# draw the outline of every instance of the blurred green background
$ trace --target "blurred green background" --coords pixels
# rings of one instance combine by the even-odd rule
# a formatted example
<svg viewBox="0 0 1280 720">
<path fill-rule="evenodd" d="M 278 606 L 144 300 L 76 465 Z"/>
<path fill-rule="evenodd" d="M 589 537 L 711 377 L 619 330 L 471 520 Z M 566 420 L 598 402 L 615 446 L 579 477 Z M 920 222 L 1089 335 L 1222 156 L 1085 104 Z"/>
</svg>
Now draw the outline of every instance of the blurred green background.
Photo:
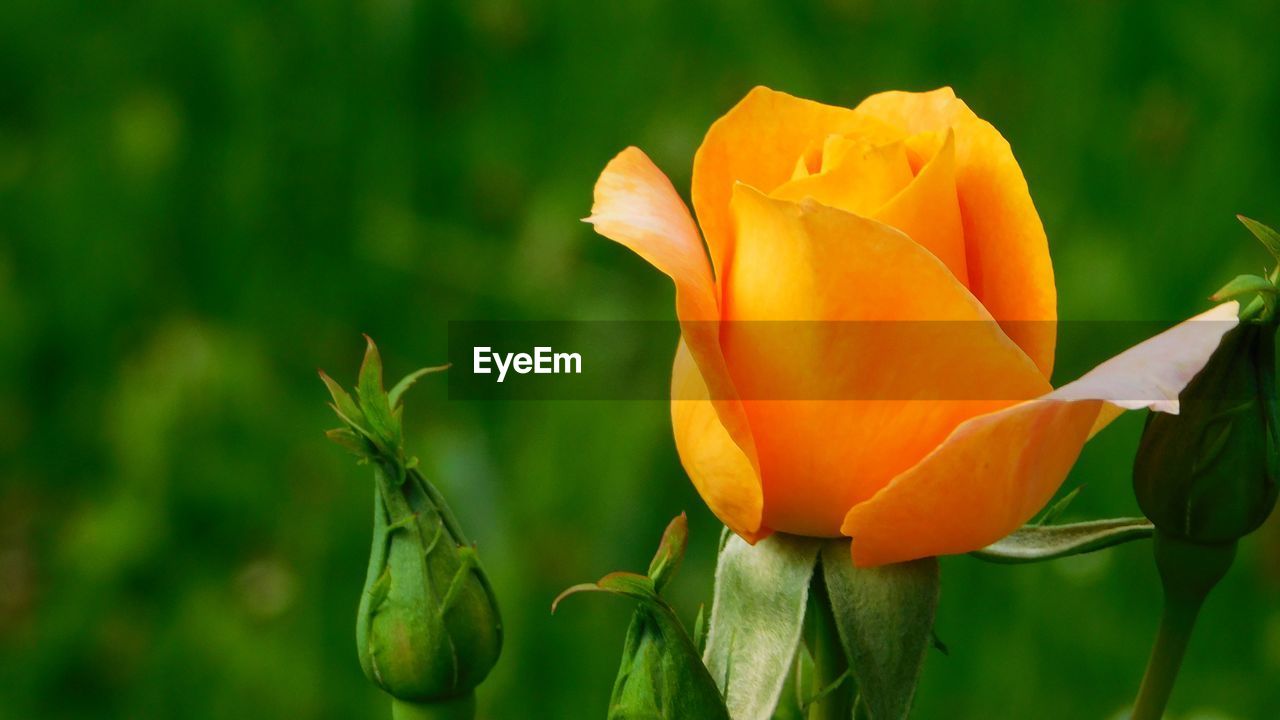
<svg viewBox="0 0 1280 720">
<path fill-rule="evenodd" d="M 1265 261 L 1233 213 L 1280 224 L 1280 5 L 1254 2 L 812 2 L 604 3 L 497 0 L 86 2 L 7 0 L 0 6 L 0 718 L 385 718 L 386 703 L 359 673 L 352 628 L 369 542 L 371 478 L 320 433 L 333 424 L 315 368 L 352 381 L 366 331 L 379 340 L 392 375 L 442 360 L 448 319 L 670 318 L 673 298 L 668 281 L 582 224 L 597 171 L 624 145 L 640 144 L 685 192 L 693 153 L 706 127 L 755 83 L 850 106 L 875 90 L 950 85 L 1013 143 L 1050 236 L 1065 319 L 1177 319 L 1198 311 L 1216 285 Z M 503 661 L 479 694 L 485 718 L 602 718 L 631 606 L 615 597 L 575 597 L 553 618 L 548 605 L 559 589 L 615 569 L 642 569 L 667 519 L 688 509 L 693 543 L 673 598 L 687 618 L 709 597 L 718 526 L 690 489 L 676 458 L 664 403 L 455 403 L 430 377 L 408 397 L 408 440 L 478 543 L 503 601 L 509 635 Z M 1146 545 L 1093 556 L 1023 569 L 987 566 L 966 557 L 946 559 L 939 633 L 951 652 L 928 659 L 916 718 L 1115 718 L 1135 692 L 1154 630 L 1157 588 Z M 1236 568 L 1209 602 L 1172 705 L 1177 719 L 1274 718 L 1280 699 L 1280 532 L 1275 521 L 1245 542 Z M 1093 442 L 1065 487 L 1087 484 L 1069 518 L 1136 514 L 1127 472 L 1142 418 L 1133 415 Z"/>
</svg>

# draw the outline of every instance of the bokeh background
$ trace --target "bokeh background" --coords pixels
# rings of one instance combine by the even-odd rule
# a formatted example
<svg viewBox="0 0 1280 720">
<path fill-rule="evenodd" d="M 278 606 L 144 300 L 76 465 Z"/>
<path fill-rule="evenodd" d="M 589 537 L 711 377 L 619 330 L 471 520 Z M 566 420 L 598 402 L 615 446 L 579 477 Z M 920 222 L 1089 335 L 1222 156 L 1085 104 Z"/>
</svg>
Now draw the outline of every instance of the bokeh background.
<svg viewBox="0 0 1280 720">
<path fill-rule="evenodd" d="M 642 145 L 684 192 L 703 130 L 755 83 L 842 105 L 881 89 L 951 86 L 1011 140 L 1049 233 L 1065 319 L 1173 319 L 1198 311 L 1217 284 L 1266 260 L 1232 216 L 1238 211 L 1280 224 L 1280 5 L 1252 2 L 729 2 L 451 0 L 98 2 L 7 0 L 0 5 L 0 718 L 384 718 L 388 710 L 356 665 L 352 627 L 369 543 L 371 478 L 320 433 L 333 424 L 315 368 L 352 380 L 366 331 L 379 341 L 393 375 L 442 360 L 448 319 L 670 318 L 673 298 L 668 281 L 582 224 L 597 171 L 625 144 Z M 666 520 L 687 509 L 694 534 L 673 601 L 688 618 L 709 595 L 718 527 L 682 476 L 662 402 L 449 403 L 442 381 L 427 380 L 408 397 L 408 440 L 478 543 L 504 604 L 509 640 L 501 663 L 479 694 L 485 718 L 602 718 L 630 609 L 622 599 L 577 597 L 553 617 L 548 606 L 559 589 L 615 569 L 642 568 Z M 916 718 L 1116 718 L 1135 692 L 1154 631 L 1158 590 L 1145 545 L 1025 569 L 992 567 L 966 557 L 946 559 L 938 631 L 951 653 L 929 657 Z M 1172 706 L 1179 720 L 1275 717 L 1280 698 L 1280 532 L 1275 521 L 1244 543 L 1236 568 L 1208 603 Z M 1091 443 L 1066 486 L 1087 485 L 1067 519 L 1136 514 L 1127 472 L 1142 418 L 1132 416 Z"/>
</svg>

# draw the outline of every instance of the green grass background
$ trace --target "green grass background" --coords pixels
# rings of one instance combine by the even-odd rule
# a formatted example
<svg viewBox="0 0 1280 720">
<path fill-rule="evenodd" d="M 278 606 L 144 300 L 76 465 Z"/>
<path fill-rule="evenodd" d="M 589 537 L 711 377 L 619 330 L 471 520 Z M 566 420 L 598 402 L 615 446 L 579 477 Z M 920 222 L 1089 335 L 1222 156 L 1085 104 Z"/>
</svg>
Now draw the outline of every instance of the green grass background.
<svg viewBox="0 0 1280 720">
<path fill-rule="evenodd" d="M 1180 318 L 1202 309 L 1215 286 L 1265 260 L 1232 216 L 1238 211 L 1280 225 L 1280 6 L 1255 2 L 718 2 L 449 0 L 104 2 L 9 0 L 0 5 L 0 718 L 381 718 L 389 715 L 356 663 L 352 629 L 369 540 L 371 480 L 320 433 L 333 424 L 315 368 L 352 380 L 367 331 L 380 342 L 392 375 L 442 360 L 448 319 L 670 318 L 670 283 L 583 224 L 597 171 L 624 145 L 639 144 L 687 192 L 692 155 L 706 127 L 755 83 L 842 105 L 881 89 L 951 86 L 1013 143 L 1051 240 L 1063 317 L 1090 320 Z M 663 403 L 466 403 L 446 401 L 443 380 L 428 379 L 408 397 L 408 440 L 478 543 L 501 597 L 509 631 L 504 657 L 480 695 L 485 718 L 602 718 L 630 607 L 603 595 L 571 599 L 554 618 L 548 606 L 559 589 L 615 569 L 641 569 L 668 518 L 688 509 L 693 541 L 673 599 L 687 618 L 709 597 L 718 526 L 682 476 Z M 965 557 L 946 559 L 938 631 L 951 653 L 929 657 L 916 718 L 1115 718 L 1136 690 L 1154 630 L 1157 588 L 1146 545 L 1025 569 L 993 567 Z M 1177 719 L 1269 718 L 1280 708 L 1280 531 L 1275 522 L 1245 542 L 1237 566 L 1208 604 L 1171 708 Z M 1127 471 L 1141 421 L 1134 415 L 1092 442 L 1065 487 L 1087 484 L 1069 519 L 1135 514 Z"/>
</svg>

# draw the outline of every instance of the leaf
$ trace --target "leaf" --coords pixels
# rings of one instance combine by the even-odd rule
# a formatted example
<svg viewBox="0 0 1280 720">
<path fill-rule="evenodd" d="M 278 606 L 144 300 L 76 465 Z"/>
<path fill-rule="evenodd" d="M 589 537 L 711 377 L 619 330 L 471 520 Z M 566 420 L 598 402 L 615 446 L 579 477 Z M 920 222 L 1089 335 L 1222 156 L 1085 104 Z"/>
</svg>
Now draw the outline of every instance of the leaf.
<svg viewBox="0 0 1280 720">
<path fill-rule="evenodd" d="M 318 370 L 319 376 L 326 386 L 333 400 L 333 407 L 336 413 L 344 422 L 354 427 L 358 427 L 363 420 L 363 416 L 353 398 L 334 380 L 322 370 Z"/>
<path fill-rule="evenodd" d="M 776 533 L 752 546 L 737 536 L 728 537 L 719 558 L 704 662 L 723 694 L 733 720 L 765 720 L 770 718 L 788 675 L 800 641 L 810 582 L 820 545 L 818 540 Z"/>
<path fill-rule="evenodd" d="M 445 365 L 422 368 L 402 378 L 392 389 L 388 394 L 388 400 L 390 407 L 394 410 L 399 409 L 403 394 L 415 384 L 417 380 L 426 375 L 447 370 L 451 366 L 447 364 Z"/>
<path fill-rule="evenodd" d="M 356 393 L 363 413 L 368 423 L 370 432 L 374 439 L 382 445 L 381 450 L 390 453 L 394 453 L 399 450 L 399 438 L 398 425 L 395 421 L 388 398 L 383 386 L 382 364 L 379 352 L 373 340 L 366 335 L 367 346 L 365 355 L 359 371 Z"/>
<path fill-rule="evenodd" d="M 970 555 L 992 563 L 1015 564 L 1038 562 L 1096 551 L 1127 542 L 1151 537 L 1154 527 L 1144 518 L 1121 518 L 1051 526 L 1025 526 L 999 541 Z"/>
<path fill-rule="evenodd" d="M 325 432 L 325 435 L 332 441 L 340 445 L 358 457 L 363 458 L 369 457 L 370 451 L 370 447 L 364 439 L 355 432 L 348 428 L 335 428 Z"/>
<path fill-rule="evenodd" d="M 1038 526 L 1050 524 L 1062 514 L 1076 498 L 1083 489 L 1084 485 L 1080 485 L 1072 490 L 1046 510 L 1039 520 L 1033 524 Z"/>
<path fill-rule="evenodd" d="M 662 536 L 659 547 L 652 560 L 647 574 L 653 581 L 655 588 L 660 592 L 678 569 L 683 559 L 687 544 L 688 527 L 686 516 L 683 512 L 669 523 Z"/>
<path fill-rule="evenodd" d="M 1244 274 L 1234 278 L 1212 295 L 1209 298 L 1217 303 L 1257 293 L 1261 294 L 1265 303 L 1267 296 L 1274 296 L 1278 289 L 1266 278 L 1258 275 Z"/>
<path fill-rule="evenodd" d="M 1238 213 L 1237 218 L 1263 245 L 1274 258 L 1280 261 L 1280 233 L 1268 226 Z"/>
<path fill-rule="evenodd" d="M 551 611 L 555 613 L 560 603 L 567 597 L 584 592 L 605 592 L 629 597 L 633 599 L 665 605 L 664 601 L 658 596 L 653 583 L 647 576 L 625 572 L 614 572 L 603 577 L 595 583 L 583 583 L 569 587 L 553 600 Z"/>
<path fill-rule="evenodd" d="M 940 584 L 937 558 L 928 558 L 872 568 L 857 568 L 851 563 L 848 540 L 832 540 L 822 548 L 822 567 L 837 626 L 859 688 L 860 698 L 872 720 L 900 720 L 907 717 L 928 649 L 931 645 Z"/>
</svg>

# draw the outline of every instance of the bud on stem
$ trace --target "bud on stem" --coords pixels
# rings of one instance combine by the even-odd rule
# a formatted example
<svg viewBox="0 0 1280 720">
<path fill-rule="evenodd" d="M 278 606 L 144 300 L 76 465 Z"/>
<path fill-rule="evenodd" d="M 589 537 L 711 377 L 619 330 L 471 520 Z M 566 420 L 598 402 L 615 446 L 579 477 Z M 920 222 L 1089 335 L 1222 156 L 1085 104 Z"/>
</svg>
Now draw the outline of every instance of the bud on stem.
<svg viewBox="0 0 1280 720">
<path fill-rule="evenodd" d="M 327 434 L 372 467 L 375 484 L 373 538 L 366 580 L 359 608 L 356 633 L 360 664 L 371 681 L 393 697 L 394 718 L 474 718 L 474 690 L 494 666 L 501 648 L 502 628 L 495 598 L 474 547 L 469 544 L 443 497 L 416 469 L 417 461 L 404 454 L 400 397 L 419 377 L 442 368 L 429 368 L 409 375 L 388 393 L 383 389 L 381 359 L 370 340 L 354 398 L 322 372 L 321 376 L 333 396 L 333 408 L 346 425 Z"/>
</svg>

